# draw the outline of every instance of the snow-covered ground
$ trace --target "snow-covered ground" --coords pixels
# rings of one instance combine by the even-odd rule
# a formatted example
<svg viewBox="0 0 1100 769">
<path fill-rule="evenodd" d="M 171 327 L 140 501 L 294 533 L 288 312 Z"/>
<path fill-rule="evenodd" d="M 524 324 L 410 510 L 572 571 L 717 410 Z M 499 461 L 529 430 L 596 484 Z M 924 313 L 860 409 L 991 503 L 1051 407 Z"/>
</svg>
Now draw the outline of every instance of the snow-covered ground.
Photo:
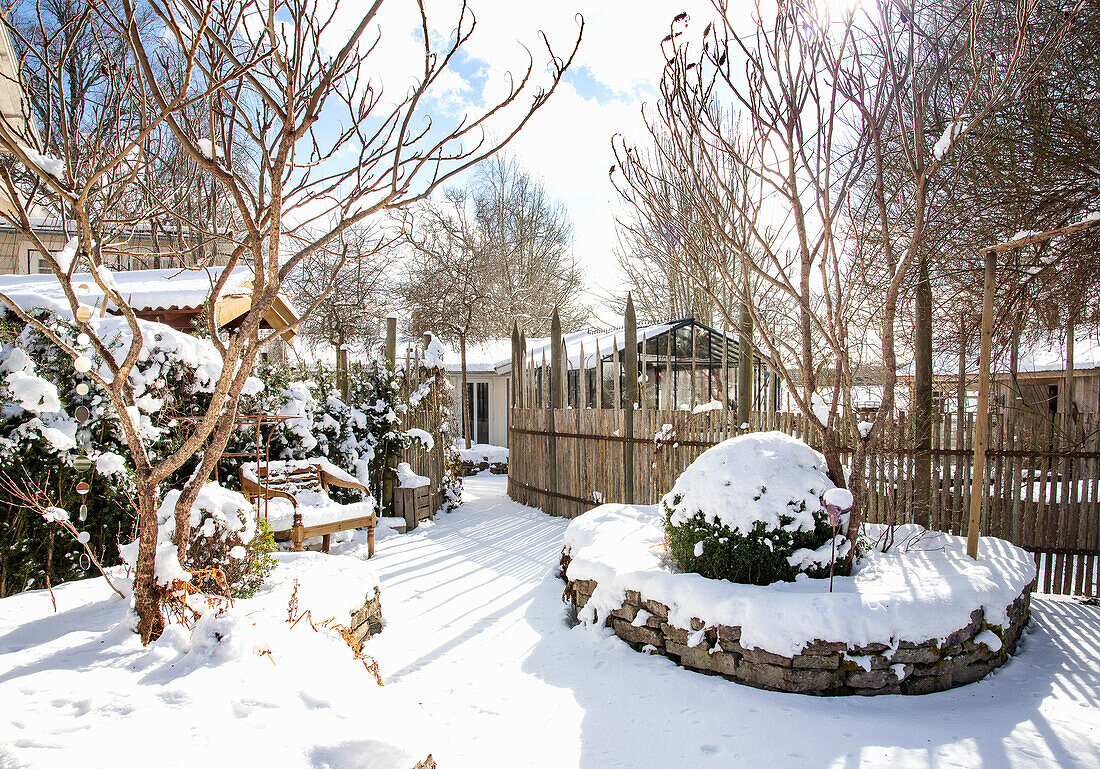
<svg viewBox="0 0 1100 769">
<path fill-rule="evenodd" d="M 640 655 L 604 631 L 572 626 L 555 573 L 566 523 L 506 499 L 506 478 L 482 476 L 465 480 L 467 504 L 408 535 L 385 535 L 368 566 L 380 576 L 386 627 L 365 649 L 379 660 L 386 686 L 380 690 L 346 658 L 318 661 L 312 676 L 298 657 L 272 666 L 267 658 L 223 666 L 159 645 L 143 651 L 125 631 L 103 627 L 110 599 L 91 582 L 58 590 L 74 594 L 69 610 L 55 619 L 43 594 L 0 601 L 0 766 L 197 766 L 201 757 L 215 766 L 235 760 L 270 767 L 382 767 L 432 752 L 442 769 L 500 767 L 775 767 L 1095 767 L 1100 765 L 1100 609 L 1067 600 L 1035 599 L 1033 628 L 1025 635 L 1019 655 L 982 682 L 931 696 L 821 699 L 761 691 L 681 669 L 665 658 Z M 349 541 L 333 548 L 349 556 L 365 556 L 365 543 Z"/>
</svg>

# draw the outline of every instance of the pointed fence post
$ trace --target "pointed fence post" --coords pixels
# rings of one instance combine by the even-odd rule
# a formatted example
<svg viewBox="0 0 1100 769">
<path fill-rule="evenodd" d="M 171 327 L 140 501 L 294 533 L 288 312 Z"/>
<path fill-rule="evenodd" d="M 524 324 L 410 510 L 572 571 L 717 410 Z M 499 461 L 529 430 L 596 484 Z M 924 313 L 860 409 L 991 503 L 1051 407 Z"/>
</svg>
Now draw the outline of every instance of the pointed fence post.
<svg viewBox="0 0 1100 769">
<path fill-rule="evenodd" d="M 518 396 L 517 405 L 521 408 L 530 408 L 532 404 L 527 399 L 526 384 L 526 340 L 525 333 L 521 330 L 519 335 L 518 346 L 517 350 L 519 367 L 517 377 L 517 388 Z"/>
<path fill-rule="evenodd" d="M 563 343 L 559 313 L 556 307 L 552 317 L 549 345 L 551 350 L 549 393 L 547 416 L 548 447 L 549 465 L 548 512 L 553 515 L 560 514 L 560 507 L 556 495 L 559 491 L 558 484 L 558 474 L 556 424 L 556 412 L 563 407 L 562 356 Z"/>
<path fill-rule="evenodd" d="M 521 377 L 520 367 L 521 355 L 519 347 L 519 336 L 518 325 L 514 320 L 511 338 L 511 363 L 510 386 L 511 390 L 509 402 L 509 406 L 513 408 L 519 406 L 519 384 Z"/>
<path fill-rule="evenodd" d="M 633 504 L 635 500 L 634 457 L 635 407 L 638 400 L 639 373 L 638 364 L 637 322 L 631 295 L 629 292 L 624 317 L 624 348 L 623 352 L 625 409 L 624 414 L 624 495 L 626 504 Z"/>
</svg>

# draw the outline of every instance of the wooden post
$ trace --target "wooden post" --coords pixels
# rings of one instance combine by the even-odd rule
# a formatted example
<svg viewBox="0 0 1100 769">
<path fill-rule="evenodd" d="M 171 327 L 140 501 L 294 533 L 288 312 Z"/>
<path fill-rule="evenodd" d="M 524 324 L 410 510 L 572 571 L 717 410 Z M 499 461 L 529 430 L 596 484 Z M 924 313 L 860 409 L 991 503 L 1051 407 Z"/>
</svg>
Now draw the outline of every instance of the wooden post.
<svg viewBox="0 0 1100 769">
<path fill-rule="evenodd" d="M 597 336 L 595 342 L 596 346 L 595 361 L 596 372 L 594 377 L 595 381 L 595 407 L 597 411 L 602 410 L 602 376 L 603 366 L 599 342 L 599 337 Z"/>
<path fill-rule="evenodd" d="M 385 354 L 386 358 L 392 365 L 396 365 L 397 324 L 397 313 L 389 313 L 386 318 L 386 329 Z"/>
<path fill-rule="evenodd" d="M 982 503 L 987 494 L 984 475 L 988 429 L 989 397 L 991 382 L 991 356 L 996 258 L 996 252 L 986 251 L 985 262 L 979 372 L 979 386 L 977 410 L 975 425 L 974 452 L 969 512 L 967 552 L 970 557 L 977 559 Z"/>
<path fill-rule="evenodd" d="M 546 413 L 548 438 L 549 486 L 548 490 L 552 495 L 558 493 L 558 473 L 556 427 L 556 412 L 563 407 L 562 356 L 562 344 L 560 318 L 556 307 L 552 319 L 549 343 L 551 350 L 549 397 Z M 547 502 L 548 512 L 553 515 L 558 515 L 560 511 L 557 497 L 549 496 Z M 544 357 L 544 377 L 546 375 Z"/>
<path fill-rule="evenodd" d="M 519 346 L 519 334 L 518 325 L 514 320 L 511 338 L 511 374 L 510 379 L 511 395 L 509 404 L 512 408 L 519 406 L 519 399 L 521 375 L 520 364 L 522 358 Z"/>
<path fill-rule="evenodd" d="M 563 377 L 563 357 L 561 327 L 558 311 L 555 307 L 552 319 L 550 341 L 551 352 L 550 391 L 550 404 L 551 408 L 559 409 L 563 407 L 564 386 Z"/>
<path fill-rule="evenodd" d="M 626 503 L 631 504 L 635 502 L 634 472 L 634 451 L 635 405 L 638 400 L 638 353 L 636 317 L 631 295 L 629 291 L 624 318 L 624 394 L 625 398 L 624 423 L 624 494 Z"/>
</svg>

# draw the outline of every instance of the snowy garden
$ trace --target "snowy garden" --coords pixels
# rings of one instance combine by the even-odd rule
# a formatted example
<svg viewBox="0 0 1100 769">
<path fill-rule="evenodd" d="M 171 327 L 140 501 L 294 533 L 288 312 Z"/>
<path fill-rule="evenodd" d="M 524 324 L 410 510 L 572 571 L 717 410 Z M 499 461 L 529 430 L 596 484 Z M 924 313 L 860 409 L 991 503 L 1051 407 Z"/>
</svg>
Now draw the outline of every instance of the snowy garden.
<svg viewBox="0 0 1100 769">
<path fill-rule="evenodd" d="M 458 767 L 1072 767 L 1100 767 L 1100 189 L 1096 170 L 1100 11 L 1082 0 L 929 3 L 876 0 L 697 2 L 674 16 L 658 4 L 513 9 L 505 4 L 234 0 L 30 0 L 13 5 L 0 28 L 0 767 L 259 766 L 322 769 L 452 769 Z"/>
</svg>

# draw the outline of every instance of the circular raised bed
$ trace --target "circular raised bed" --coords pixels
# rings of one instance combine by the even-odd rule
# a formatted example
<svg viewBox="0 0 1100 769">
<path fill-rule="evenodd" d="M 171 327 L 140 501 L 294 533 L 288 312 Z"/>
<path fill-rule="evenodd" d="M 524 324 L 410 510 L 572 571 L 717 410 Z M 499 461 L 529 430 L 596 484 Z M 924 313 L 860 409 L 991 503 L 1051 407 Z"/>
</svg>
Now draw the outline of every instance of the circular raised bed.
<svg viewBox="0 0 1100 769">
<path fill-rule="evenodd" d="M 609 627 L 636 650 L 665 655 L 686 668 L 766 689 L 820 695 L 924 694 L 978 681 L 1014 654 L 1020 633 L 1029 620 L 1030 587 L 1036 573 L 1031 555 L 1006 541 L 990 538 L 982 539 L 977 562 L 967 557 L 963 539 L 906 525 L 895 530 L 892 548 L 877 546 L 866 554 L 851 577 L 837 577 L 831 593 L 828 579 L 779 582 L 765 586 L 743 585 L 675 571 L 665 553 L 663 519 L 658 506 L 603 505 L 570 522 L 561 559 L 567 599 L 576 607 L 580 622 Z M 873 542 L 884 527 L 867 527 L 868 538 Z"/>
</svg>

